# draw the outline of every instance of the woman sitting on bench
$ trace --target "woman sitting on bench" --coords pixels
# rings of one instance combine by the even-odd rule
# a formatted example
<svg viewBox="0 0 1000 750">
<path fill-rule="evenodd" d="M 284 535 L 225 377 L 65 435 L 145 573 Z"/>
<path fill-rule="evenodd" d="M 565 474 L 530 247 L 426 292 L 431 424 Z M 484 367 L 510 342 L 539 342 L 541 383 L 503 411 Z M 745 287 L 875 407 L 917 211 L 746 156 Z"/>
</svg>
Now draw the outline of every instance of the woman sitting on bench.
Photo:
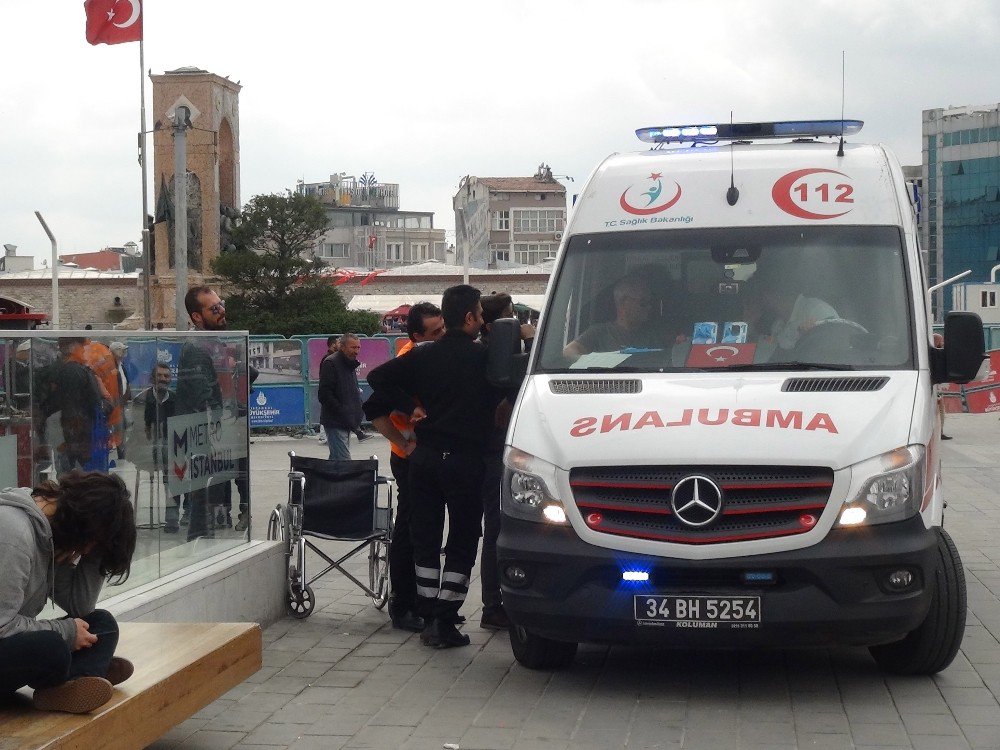
<svg viewBox="0 0 1000 750">
<path fill-rule="evenodd" d="M 136 542 L 136 529 L 130 495 L 121 479 L 114 475 L 74 470 L 64 475 L 59 482 L 46 481 L 34 488 L 8 488 L 0 491 L 0 700 L 27 685 L 35 689 L 33 700 L 36 709 L 86 713 L 103 705 L 112 697 L 112 686 L 132 676 L 133 664 L 113 655 L 118 641 L 118 625 L 110 613 L 94 609 L 101 589 L 108 576 L 127 579 Z M 36 619 L 49 597 L 69 615 L 59 619 Z"/>
</svg>

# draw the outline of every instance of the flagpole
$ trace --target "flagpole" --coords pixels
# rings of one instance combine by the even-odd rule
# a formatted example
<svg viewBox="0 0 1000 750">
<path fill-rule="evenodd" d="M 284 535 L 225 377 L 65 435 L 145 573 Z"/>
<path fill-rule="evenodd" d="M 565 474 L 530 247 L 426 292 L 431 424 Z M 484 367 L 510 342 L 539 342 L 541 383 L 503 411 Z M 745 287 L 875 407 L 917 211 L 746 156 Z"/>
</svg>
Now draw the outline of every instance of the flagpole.
<svg viewBox="0 0 1000 750">
<path fill-rule="evenodd" d="M 152 329 L 150 292 L 151 286 L 151 245 L 147 221 L 148 213 L 148 192 L 146 123 L 145 92 L 144 37 L 144 32 L 139 40 L 141 118 L 140 135 L 139 139 L 142 187 L 142 218 L 143 276 L 143 312 L 144 328 L 148 330 Z"/>
</svg>

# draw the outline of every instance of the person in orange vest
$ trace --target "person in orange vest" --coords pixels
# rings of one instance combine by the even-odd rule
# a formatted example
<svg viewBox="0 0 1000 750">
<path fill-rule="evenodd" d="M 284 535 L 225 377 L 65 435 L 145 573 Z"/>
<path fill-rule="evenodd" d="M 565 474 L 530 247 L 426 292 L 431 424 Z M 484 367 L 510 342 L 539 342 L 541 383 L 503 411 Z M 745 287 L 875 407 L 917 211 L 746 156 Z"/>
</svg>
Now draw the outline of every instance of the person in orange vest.
<svg viewBox="0 0 1000 750">
<path fill-rule="evenodd" d="M 389 603 L 389 613 L 394 628 L 416 632 L 422 631 L 425 623 L 415 612 L 416 600 L 416 581 L 409 525 L 411 510 L 409 487 L 409 455 L 416 445 L 414 427 L 409 415 L 394 411 L 386 413 L 385 409 L 370 399 L 365 405 L 365 412 L 376 430 L 389 440 L 391 448 L 390 467 L 397 486 L 396 517 L 389 553 L 389 571 L 393 596 Z M 440 339 L 444 334 L 445 328 L 441 310 L 430 302 L 421 302 L 410 308 L 407 323 L 409 341 L 400 349 L 398 356 L 404 356 L 419 344 Z"/>
</svg>

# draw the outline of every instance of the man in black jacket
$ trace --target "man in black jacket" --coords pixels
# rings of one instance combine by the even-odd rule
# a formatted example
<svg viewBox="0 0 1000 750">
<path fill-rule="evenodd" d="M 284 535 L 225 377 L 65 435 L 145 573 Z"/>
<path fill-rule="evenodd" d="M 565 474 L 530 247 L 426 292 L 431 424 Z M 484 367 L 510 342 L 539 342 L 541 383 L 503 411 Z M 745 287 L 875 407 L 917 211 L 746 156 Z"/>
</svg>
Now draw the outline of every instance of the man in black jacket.
<svg viewBox="0 0 1000 750">
<path fill-rule="evenodd" d="M 321 407 L 320 423 L 327 435 L 330 460 L 350 460 L 349 441 L 351 432 L 360 429 L 363 408 L 355 370 L 361 365 L 357 358 L 360 351 L 360 339 L 352 333 L 341 337 L 339 350 L 324 358 L 320 367 L 318 397 Z"/>
<path fill-rule="evenodd" d="M 481 490 L 484 471 L 483 448 L 492 431 L 501 394 L 486 382 L 487 350 L 474 342 L 483 323 L 479 289 L 459 284 L 443 292 L 442 311 L 447 332 L 441 340 L 416 348 L 405 356 L 388 361 L 368 374 L 376 398 L 395 409 L 410 415 L 415 423 L 416 447 L 409 456 L 412 506 L 411 529 L 417 585 L 417 613 L 429 623 L 420 637 L 425 644 L 439 649 L 467 645 L 470 638 L 457 630 L 458 612 L 465 599 L 477 550 L 482 515 Z M 446 508 L 449 528 L 443 573 L 440 562 L 440 552 Z"/>
</svg>

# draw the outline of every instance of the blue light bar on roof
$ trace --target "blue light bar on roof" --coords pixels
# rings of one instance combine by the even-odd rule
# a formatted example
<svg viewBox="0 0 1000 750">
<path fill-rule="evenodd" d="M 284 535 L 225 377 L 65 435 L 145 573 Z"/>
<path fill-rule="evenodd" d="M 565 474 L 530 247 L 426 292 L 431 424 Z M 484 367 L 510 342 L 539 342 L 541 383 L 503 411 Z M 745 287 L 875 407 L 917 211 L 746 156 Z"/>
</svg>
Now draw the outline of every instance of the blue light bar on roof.
<svg viewBox="0 0 1000 750">
<path fill-rule="evenodd" d="M 747 123 L 730 123 L 695 125 L 684 125 L 641 128 L 635 131 L 638 138 L 646 143 L 672 143 L 713 142 L 723 140 L 743 140 L 854 135 L 860 132 L 863 126 L 863 120 L 807 120 L 797 121 Z"/>
</svg>

